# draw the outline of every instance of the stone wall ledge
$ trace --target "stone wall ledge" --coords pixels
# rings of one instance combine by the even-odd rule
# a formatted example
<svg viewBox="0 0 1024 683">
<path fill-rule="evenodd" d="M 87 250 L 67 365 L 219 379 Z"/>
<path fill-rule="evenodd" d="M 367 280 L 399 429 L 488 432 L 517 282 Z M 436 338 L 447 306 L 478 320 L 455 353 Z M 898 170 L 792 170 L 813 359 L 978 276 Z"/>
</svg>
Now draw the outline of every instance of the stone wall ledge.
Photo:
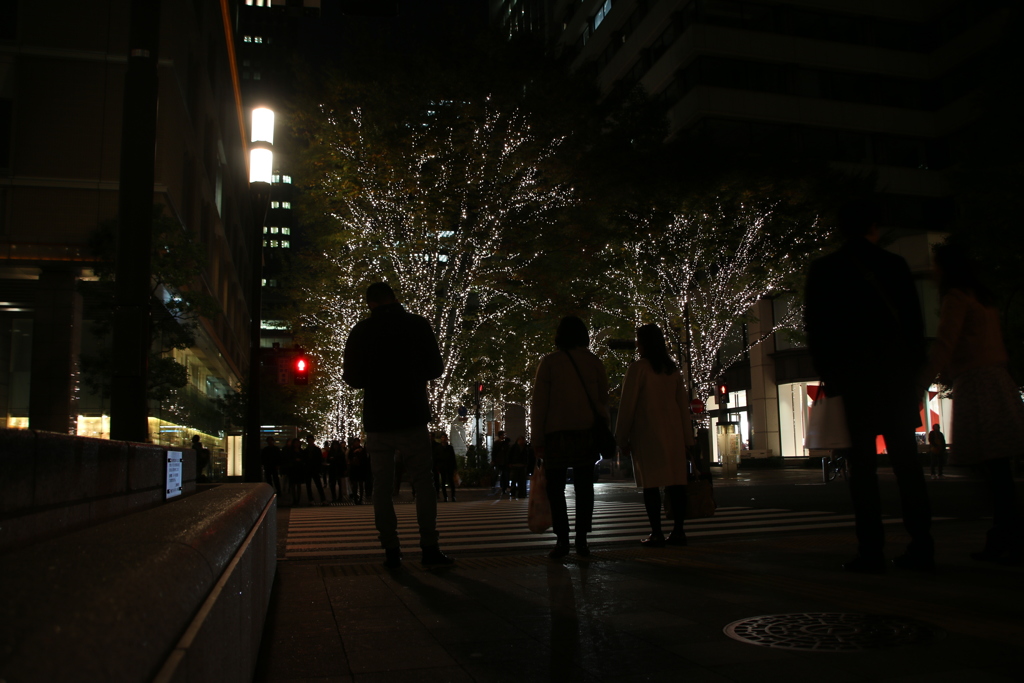
<svg viewBox="0 0 1024 683">
<path fill-rule="evenodd" d="M 1 555 L 0 558 L 0 679 L 8 683 L 35 681 L 251 681 L 276 565 L 276 496 L 267 484 L 228 484 Z"/>
<path fill-rule="evenodd" d="M 177 450 L 183 453 L 182 473 L 183 496 L 196 491 L 196 459 L 192 450 L 68 435 L 35 430 L 0 429 L 0 552 L 8 551 L 132 513 L 163 504 L 165 500 L 167 450 Z"/>
</svg>

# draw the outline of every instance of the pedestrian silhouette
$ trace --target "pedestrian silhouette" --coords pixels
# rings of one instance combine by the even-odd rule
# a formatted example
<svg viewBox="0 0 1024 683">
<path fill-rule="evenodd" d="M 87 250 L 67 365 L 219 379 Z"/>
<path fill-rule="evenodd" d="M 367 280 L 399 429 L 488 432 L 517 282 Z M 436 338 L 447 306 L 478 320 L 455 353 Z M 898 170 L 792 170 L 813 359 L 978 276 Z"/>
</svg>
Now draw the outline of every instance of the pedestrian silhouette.
<svg viewBox="0 0 1024 683">
<path fill-rule="evenodd" d="M 935 567 L 930 505 L 914 434 L 919 424 L 917 378 L 925 362 L 924 327 L 917 291 L 907 263 L 902 258 L 879 247 L 878 208 L 869 202 L 850 202 L 839 211 L 837 226 L 845 238 L 842 248 L 811 263 L 806 288 L 805 322 L 809 349 L 827 397 L 842 397 L 852 444 L 848 454 L 850 492 L 854 510 L 859 554 L 843 565 L 846 570 L 865 573 L 885 572 L 884 536 L 877 468 L 876 437 L 882 435 L 902 499 L 903 521 L 911 539 L 905 553 L 893 559 L 893 565 L 929 572 Z"/>
<path fill-rule="evenodd" d="M 443 364 L 435 333 L 426 319 L 405 310 L 387 283 L 379 282 L 368 286 L 366 300 L 371 312 L 370 317 L 356 324 L 349 334 L 344 352 L 343 379 L 350 386 L 364 390 L 363 423 L 374 484 L 373 498 L 375 522 L 388 567 L 400 567 L 402 558 L 392 495 L 394 490 L 396 465 L 401 464 L 408 475 L 414 489 L 423 565 L 447 565 L 454 561 L 439 549 L 436 525 L 437 502 L 433 491 L 431 442 L 427 426 L 431 417 L 426 383 L 441 376 Z"/>
<path fill-rule="evenodd" d="M 972 554 L 973 559 L 1016 565 L 1024 561 L 1024 541 L 1015 485 L 1010 460 L 1024 452 L 1021 437 L 1024 432 L 1024 406 L 1017 386 L 1007 369 L 1008 356 L 1002 337 L 998 310 L 993 306 L 995 297 L 981 281 L 963 247 L 938 244 L 934 249 L 934 262 L 942 296 L 939 330 L 920 384 L 926 388 L 938 374 L 953 386 L 952 453 L 949 464 L 968 465 L 979 471 L 985 482 L 993 509 L 993 523 L 982 550 Z"/>
</svg>

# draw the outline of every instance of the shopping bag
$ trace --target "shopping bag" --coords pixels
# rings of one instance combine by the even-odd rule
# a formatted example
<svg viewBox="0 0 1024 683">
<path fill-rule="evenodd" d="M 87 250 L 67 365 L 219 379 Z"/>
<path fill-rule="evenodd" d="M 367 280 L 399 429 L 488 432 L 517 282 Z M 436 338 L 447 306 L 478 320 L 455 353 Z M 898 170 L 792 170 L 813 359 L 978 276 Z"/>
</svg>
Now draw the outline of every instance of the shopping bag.
<svg viewBox="0 0 1024 683">
<path fill-rule="evenodd" d="M 546 477 L 543 465 L 539 463 L 531 474 L 528 504 L 528 526 L 530 531 L 534 533 L 542 533 L 552 526 L 552 514 L 551 507 L 546 490 Z"/>
<path fill-rule="evenodd" d="M 691 519 L 706 518 L 714 515 L 717 507 L 713 495 L 713 486 L 710 477 L 703 477 L 695 475 L 687 481 L 687 503 L 684 519 Z"/>
<path fill-rule="evenodd" d="M 852 447 L 842 396 L 827 397 L 824 391 L 820 391 L 811 408 L 805 444 L 808 449 L 843 449 Z"/>
<path fill-rule="evenodd" d="M 457 487 L 461 486 L 461 479 L 457 471 L 453 473 L 453 483 L 455 487 Z"/>
</svg>

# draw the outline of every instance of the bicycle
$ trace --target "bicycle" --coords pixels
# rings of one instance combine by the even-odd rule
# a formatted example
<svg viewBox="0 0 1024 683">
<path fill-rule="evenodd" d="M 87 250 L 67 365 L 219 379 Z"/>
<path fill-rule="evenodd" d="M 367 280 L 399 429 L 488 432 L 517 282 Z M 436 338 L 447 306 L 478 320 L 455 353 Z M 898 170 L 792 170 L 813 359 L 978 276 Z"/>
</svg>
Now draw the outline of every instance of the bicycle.
<svg viewBox="0 0 1024 683">
<path fill-rule="evenodd" d="M 833 453 L 822 458 L 822 466 L 823 482 L 827 484 L 835 479 L 841 474 L 844 480 L 848 478 L 848 461 L 842 453 Z"/>
</svg>

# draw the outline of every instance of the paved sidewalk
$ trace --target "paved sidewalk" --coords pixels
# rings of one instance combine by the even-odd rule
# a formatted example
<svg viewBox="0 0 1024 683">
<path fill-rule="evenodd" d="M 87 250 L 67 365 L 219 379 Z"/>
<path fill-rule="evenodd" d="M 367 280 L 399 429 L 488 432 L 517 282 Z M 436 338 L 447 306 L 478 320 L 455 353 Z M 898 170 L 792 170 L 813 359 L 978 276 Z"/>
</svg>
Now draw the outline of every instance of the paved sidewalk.
<svg viewBox="0 0 1024 683">
<path fill-rule="evenodd" d="M 589 560 L 572 555 L 564 562 L 550 562 L 541 553 L 462 557 L 454 568 L 424 570 L 410 551 L 402 569 L 388 572 L 377 561 L 351 564 L 281 561 L 255 681 L 377 682 L 488 681 L 708 681 L 833 681 L 970 682 L 1020 680 L 1020 647 L 1024 640 L 1024 569 L 976 564 L 966 556 L 979 545 L 988 521 L 947 521 L 935 526 L 940 571 L 933 576 L 894 571 L 885 576 L 848 575 L 837 569 L 854 547 L 850 530 L 698 541 L 684 549 L 647 549 L 622 545 L 596 550 Z M 869 647 L 843 652 L 803 651 L 753 645 L 730 638 L 722 630 L 731 623 L 757 616 L 808 613 L 888 615 L 902 620 L 908 643 L 876 648 L 874 641 L 851 631 L 846 641 Z M 804 627 L 778 618 L 766 632 L 826 643 L 846 626 Z M 895 528 L 888 539 L 893 550 L 906 541 Z"/>
</svg>

